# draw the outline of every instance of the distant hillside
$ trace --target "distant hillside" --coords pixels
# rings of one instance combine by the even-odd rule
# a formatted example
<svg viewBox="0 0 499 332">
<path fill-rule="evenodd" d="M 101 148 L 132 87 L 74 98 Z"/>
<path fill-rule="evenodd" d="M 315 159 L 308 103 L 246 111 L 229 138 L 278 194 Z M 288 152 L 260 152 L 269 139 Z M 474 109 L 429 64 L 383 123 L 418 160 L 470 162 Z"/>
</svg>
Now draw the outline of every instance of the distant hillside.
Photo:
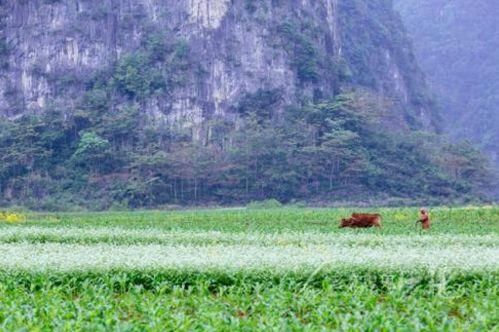
<svg viewBox="0 0 499 332">
<path fill-rule="evenodd" d="M 499 2 L 494 0 L 395 0 L 396 7 L 400 12 L 414 43 L 417 58 L 427 76 L 432 89 L 436 92 L 441 103 L 446 131 L 456 140 L 470 139 L 487 151 L 499 169 L 499 6 Z"/>
<path fill-rule="evenodd" d="M 0 204 L 20 204 L 35 208 L 54 209 L 67 205 L 103 209 L 112 206 L 145 207 L 169 204 L 238 204 L 272 197 L 285 202 L 300 200 L 319 202 L 385 199 L 444 201 L 474 198 L 487 178 L 480 155 L 470 147 L 450 145 L 434 134 L 440 122 L 401 22 L 389 0 L 313 1 L 240 0 L 157 1 L 153 0 L 34 0 L 30 1 L 0 0 L 0 162 Z"/>
</svg>

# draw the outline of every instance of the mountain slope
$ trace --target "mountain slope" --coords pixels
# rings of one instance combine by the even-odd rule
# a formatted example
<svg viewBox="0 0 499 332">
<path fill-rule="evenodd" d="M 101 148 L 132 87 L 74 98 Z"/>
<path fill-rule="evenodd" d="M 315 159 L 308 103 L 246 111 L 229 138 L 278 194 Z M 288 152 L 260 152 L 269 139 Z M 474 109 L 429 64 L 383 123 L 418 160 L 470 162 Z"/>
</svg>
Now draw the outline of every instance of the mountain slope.
<svg viewBox="0 0 499 332">
<path fill-rule="evenodd" d="M 292 0 L 248 0 L 242 1 L 214 0 L 167 1 L 153 0 L 41 0 L 25 1 L 1 0 L 0 95 L 0 178 L 1 204 L 22 204 L 34 208 L 57 209 L 63 206 L 83 206 L 93 208 L 158 206 L 165 204 L 238 204 L 258 199 L 276 198 L 282 201 L 303 200 L 318 202 L 400 199 L 412 205 L 415 199 L 429 203 L 434 196 L 446 201 L 473 197 L 486 177 L 480 154 L 468 146 L 452 146 L 434 134 L 439 121 L 401 23 L 389 0 Z"/>
<path fill-rule="evenodd" d="M 499 26 L 497 18 L 499 14 L 499 4 L 492 0 L 395 0 L 396 6 L 403 18 L 413 40 L 418 60 L 427 75 L 432 88 L 437 94 L 442 104 L 442 112 L 446 122 L 445 130 L 456 140 L 469 139 L 478 144 L 489 153 L 499 169 Z"/>
</svg>

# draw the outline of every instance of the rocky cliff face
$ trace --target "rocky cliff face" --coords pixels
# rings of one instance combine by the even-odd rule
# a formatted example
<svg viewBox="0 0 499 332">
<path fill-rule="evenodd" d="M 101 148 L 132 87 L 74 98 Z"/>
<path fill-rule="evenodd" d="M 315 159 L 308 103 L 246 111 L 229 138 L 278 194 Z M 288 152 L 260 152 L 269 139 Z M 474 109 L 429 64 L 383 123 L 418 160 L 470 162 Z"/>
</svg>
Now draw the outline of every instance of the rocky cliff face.
<svg viewBox="0 0 499 332">
<path fill-rule="evenodd" d="M 203 122 L 214 116 L 236 119 L 242 100 L 270 95 L 274 108 L 282 110 L 289 105 L 331 97 L 343 89 L 360 88 L 372 91 L 387 108 L 386 123 L 403 128 L 422 126 L 434 128 L 434 118 L 425 90 L 424 81 L 417 67 L 399 21 L 391 7 L 391 1 L 375 0 L 159 0 L 1 0 L 0 75 L 0 113 L 11 119 L 23 114 L 42 112 L 48 108 L 65 109 L 69 114 L 80 108 L 85 94 L 96 87 L 96 77 L 105 77 L 107 83 L 117 87 L 106 107 L 113 107 L 123 102 L 136 104 L 151 120 L 192 127 L 194 135 L 199 135 Z M 143 62 L 140 56 L 147 48 L 150 60 Z M 143 72 L 144 66 L 150 66 L 153 71 Z"/>
</svg>

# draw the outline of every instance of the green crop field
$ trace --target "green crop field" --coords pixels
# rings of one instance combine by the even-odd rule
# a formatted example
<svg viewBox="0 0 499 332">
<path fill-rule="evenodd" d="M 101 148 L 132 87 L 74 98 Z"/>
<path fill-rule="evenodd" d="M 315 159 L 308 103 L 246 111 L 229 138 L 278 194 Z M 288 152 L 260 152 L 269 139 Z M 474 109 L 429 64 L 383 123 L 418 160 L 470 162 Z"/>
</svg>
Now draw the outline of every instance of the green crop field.
<svg viewBox="0 0 499 332">
<path fill-rule="evenodd" d="M 433 228 L 423 233 L 415 226 L 419 209 L 411 208 L 364 210 L 382 213 L 383 229 L 339 229 L 339 220 L 354 211 L 350 209 L 239 209 L 163 212 L 129 212 L 38 214 L 2 214 L 0 220 L 0 331 L 51 331 L 163 331 L 168 330 L 233 331 L 276 330 L 280 331 L 323 330 L 357 331 L 499 331 L 499 207 L 471 207 L 467 208 L 436 208 L 431 210 Z"/>
</svg>

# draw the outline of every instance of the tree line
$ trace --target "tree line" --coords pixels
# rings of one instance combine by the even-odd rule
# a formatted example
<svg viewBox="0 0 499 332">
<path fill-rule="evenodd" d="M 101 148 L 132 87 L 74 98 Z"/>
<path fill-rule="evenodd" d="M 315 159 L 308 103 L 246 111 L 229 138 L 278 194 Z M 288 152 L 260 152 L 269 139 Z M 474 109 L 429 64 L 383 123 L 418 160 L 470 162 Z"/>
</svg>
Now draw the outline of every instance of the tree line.
<svg viewBox="0 0 499 332">
<path fill-rule="evenodd" d="M 194 140 L 191 132 L 164 124 L 149 123 L 136 102 L 130 102 L 110 110 L 98 107 L 99 96 L 93 91 L 78 110 L 71 113 L 51 109 L 40 115 L 25 116 L 17 120 L 0 122 L 0 179 L 1 205 L 16 204 L 36 209 L 58 209 L 78 207 L 104 209 L 116 206 L 131 208 L 154 207 L 171 204 L 188 205 L 228 204 L 232 205 L 273 198 L 285 203 L 294 201 L 331 202 L 335 200 L 357 202 L 373 197 L 384 198 L 394 197 L 424 200 L 450 201 L 454 199 L 477 197 L 491 180 L 486 159 L 469 144 L 449 144 L 441 137 L 430 133 L 390 130 L 380 124 L 381 110 L 371 102 L 368 95 L 358 92 L 344 93 L 321 103 L 289 108 L 281 112 L 276 112 L 272 93 L 260 94 L 239 104 L 237 123 L 223 118 L 211 117 L 203 125 L 201 138 Z"/>
</svg>

